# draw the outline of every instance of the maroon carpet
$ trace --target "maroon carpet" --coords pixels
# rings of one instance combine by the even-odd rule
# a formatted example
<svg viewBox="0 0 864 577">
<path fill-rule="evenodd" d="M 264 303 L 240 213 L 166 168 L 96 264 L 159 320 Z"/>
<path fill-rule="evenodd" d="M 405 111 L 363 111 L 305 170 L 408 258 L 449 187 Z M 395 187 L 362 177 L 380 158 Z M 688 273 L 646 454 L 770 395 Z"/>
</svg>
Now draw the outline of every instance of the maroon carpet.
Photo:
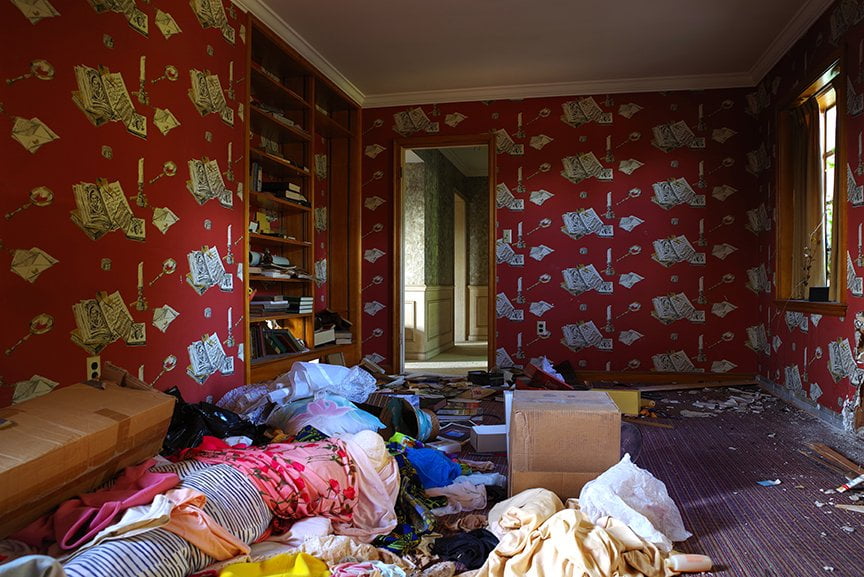
<svg viewBox="0 0 864 577">
<path fill-rule="evenodd" d="M 681 408 L 702 412 L 706 409 L 692 406 L 692 402 L 716 398 L 722 400 L 739 393 L 724 388 L 691 392 L 662 393 L 657 400 L 658 411 L 667 411 L 671 418 L 658 421 L 674 424 L 674 430 L 641 426 L 643 444 L 637 463 L 664 481 L 681 511 L 687 528 L 694 536 L 678 546 L 681 551 L 711 555 L 715 562 L 714 575 L 734 577 L 859 577 L 864 576 L 864 514 L 835 509 L 834 503 L 854 504 L 857 492 L 824 494 L 846 480 L 843 476 L 801 454 L 809 442 L 825 443 L 858 464 L 864 463 L 864 451 L 853 435 L 845 435 L 784 402 L 771 397 L 738 411 L 724 410 L 709 418 L 678 417 Z M 780 479 L 780 485 L 761 487 L 757 481 Z M 759 389 L 748 387 L 740 390 L 752 393 Z"/>
</svg>

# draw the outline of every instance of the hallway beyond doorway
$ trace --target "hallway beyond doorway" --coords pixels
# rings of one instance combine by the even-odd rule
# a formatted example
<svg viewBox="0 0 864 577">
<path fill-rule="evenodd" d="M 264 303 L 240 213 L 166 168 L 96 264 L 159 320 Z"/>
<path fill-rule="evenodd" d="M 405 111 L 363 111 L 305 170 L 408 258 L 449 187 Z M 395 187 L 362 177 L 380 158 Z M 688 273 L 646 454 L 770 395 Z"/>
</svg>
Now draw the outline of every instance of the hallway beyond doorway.
<svg viewBox="0 0 864 577">
<path fill-rule="evenodd" d="M 430 373 L 450 375 L 466 375 L 469 370 L 487 370 L 487 342 L 482 342 L 473 342 L 457 343 L 451 348 L 425 361 L 405 361 L 405 371 L 411 373 Z"/>
</svg>

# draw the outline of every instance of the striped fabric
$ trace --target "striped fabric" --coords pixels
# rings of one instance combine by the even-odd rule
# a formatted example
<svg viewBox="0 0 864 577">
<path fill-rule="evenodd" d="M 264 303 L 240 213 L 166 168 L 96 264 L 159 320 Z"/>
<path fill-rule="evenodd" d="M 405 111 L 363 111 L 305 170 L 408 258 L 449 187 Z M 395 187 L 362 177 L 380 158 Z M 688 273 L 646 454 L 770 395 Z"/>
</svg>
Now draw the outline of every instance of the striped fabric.
<svg viewBox="0 0 864 577">
<path fill-rule="evenodd" d="M 155 529 L 146 533 L 127 538 L 102 543 L 80 554 L 63 567 L 69 577 L 180 577 L 201 569 L 215 561 L 182 538 L 162 529 Z M 246 543 L 252 543 L 264 532 L 271 520 L 271 515 L 255 488 L 243 474 L 228 465 L 213 466 L 186 461 L 162 467 L 159 470 L 174 470 L 182 479 L 180 486 L 197 490 L 206 495 L 207 503 L 204 510 L 225 528 Z"/>
</svg>

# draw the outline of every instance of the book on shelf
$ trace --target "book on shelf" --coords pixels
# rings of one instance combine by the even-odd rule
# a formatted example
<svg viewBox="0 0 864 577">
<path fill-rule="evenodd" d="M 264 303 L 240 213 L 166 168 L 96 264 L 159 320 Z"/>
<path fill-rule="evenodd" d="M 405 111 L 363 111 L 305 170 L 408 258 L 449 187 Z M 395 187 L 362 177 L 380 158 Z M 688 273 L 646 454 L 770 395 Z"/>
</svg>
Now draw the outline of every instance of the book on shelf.
<svg viewBox="0 0 864 577">
<path fill-rule="evenodd" d="M 273 329 L 267 328 L 261 324 L 254 324 L 250 326 L 252 359 L 269 356 L 303 352 L 309 351 L 303 342 L 299 339 L 288 329 Z"/>
<path fill-rule="evenodd" d="M 308 350 L 304 343 L 299 339 L 288 329 L 267 329 L 270 334 L 286 343 L 291 350 L 287 352 L 304 352 Z"/>
<path fill-rule="evenodd" d="M 330 326 L 319 329 L 314 331 L 314 346 L 316 347 L 332 343 L 336 340 L 335 331 L 334 326 Z"/>
<path fill-rule="evenodd" d="M 305 303 L 313 303 L 313 296 L 305 296 L 286 295 L 278 294 L 268 295 L 256 294 L 255 298 L 251 300 L 254 302 L 268 302 L 281 301 Z"/>
<path fill-rule="evenodd" d="M 307 304 L 293 303 L 287 301 L 281 302 L 268 301 L 266 302 L 250 302 L 249 309 L 250 314 L 257 316 L 262 316 L 284 314 L 311 314 L 313 311 L 313 306 L 311 303 Z"/>
<path fill-rule="evenodd" d="M 278 197 L 303 205 L 309 205 L 308 199 L 302 192 L 302 187 L 296 183 L 288 181 L 262 181 L 258 190 L 270 193 Z"/>
<path fill-rule="evenodd" d="M 256 191 L 261 191 L 263 186 L 263 172 L 262 168 L 260 164 L 256 162 L 251 162 L 251 171 L 250 178 L 252 189 Z"/>
<path fill-rule="evenodd" d="M 268 269 L 264 269 L 259 273 L 263 276 L 270 278 L 281 278 L 286 279 L 295 278 L 291 271 L 284 271 L 276 269 L 266 268 Z"/>
<path fill-rule="evenodd" d="M 285 191 L 283 195 L 285 199 L 305 206 L 309 206 L 310 204 L 307 198 L 303 194 L 299 192 L 289 191 Z"/>
</svg>

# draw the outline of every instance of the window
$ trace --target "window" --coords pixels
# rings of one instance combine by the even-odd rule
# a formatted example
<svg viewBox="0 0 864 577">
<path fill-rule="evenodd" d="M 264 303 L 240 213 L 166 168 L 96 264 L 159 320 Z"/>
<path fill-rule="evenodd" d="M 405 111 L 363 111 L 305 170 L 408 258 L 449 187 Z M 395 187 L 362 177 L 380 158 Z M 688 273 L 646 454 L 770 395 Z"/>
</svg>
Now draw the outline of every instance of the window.
<svg viewBox="0 0 864 577">
<path fill-rule="evenodd" d="M 845 165 L 843 158 L 842 117 L 837 115 L 843 98 L 840 65 L 836 63 L 798 95 L 780 113 L 778 125 L 778 177 L 777 298 L 787 310 L 797 310 L 843 316 L 845 312 L 845 179 L 837 177 L 835 167 Z"/>
</svg>

